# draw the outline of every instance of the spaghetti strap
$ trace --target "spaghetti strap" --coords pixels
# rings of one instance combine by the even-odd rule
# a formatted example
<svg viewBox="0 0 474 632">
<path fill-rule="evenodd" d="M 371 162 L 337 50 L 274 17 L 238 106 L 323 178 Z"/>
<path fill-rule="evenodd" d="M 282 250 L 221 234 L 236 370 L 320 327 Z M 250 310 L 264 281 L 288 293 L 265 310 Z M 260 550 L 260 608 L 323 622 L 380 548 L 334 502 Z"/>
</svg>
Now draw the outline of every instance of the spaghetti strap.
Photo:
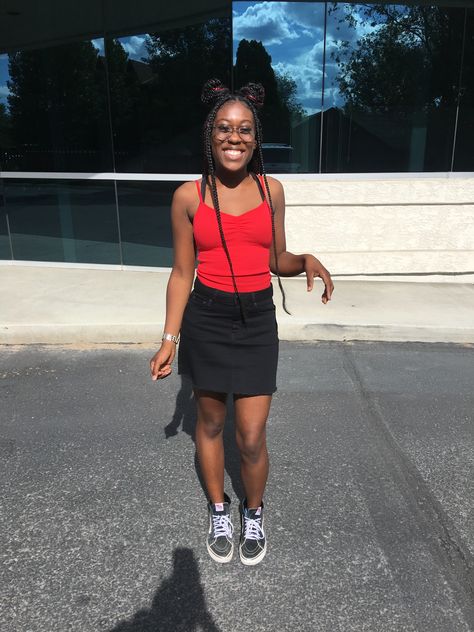
<svg viewBox="0 0 474 632">
<path fill-rule="evenodd" d="M 196 180 L 195 182 L 199 197 L 200 203 L 203 203 L 202 191 L 201 180 Z"/>
<path fill-rule="evenodd" d="M 264 203 L 266 200 L 266 196 L 264 190 L 264 182 L 262 182 L 261 178 L 263 177 L 260 175 L 254 174 L 252 171 L 252 175 L 254 179 L 257 184 L 262 200 Z"/>
</svg>

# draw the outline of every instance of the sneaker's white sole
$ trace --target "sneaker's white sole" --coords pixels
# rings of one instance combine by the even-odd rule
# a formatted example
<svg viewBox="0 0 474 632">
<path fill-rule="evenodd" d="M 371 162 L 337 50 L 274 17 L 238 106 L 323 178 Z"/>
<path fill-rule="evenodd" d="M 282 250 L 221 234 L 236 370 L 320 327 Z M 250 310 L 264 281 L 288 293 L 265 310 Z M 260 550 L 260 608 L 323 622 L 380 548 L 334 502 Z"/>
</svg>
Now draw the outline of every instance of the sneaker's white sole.
<svg viewBox="0 0 474 632">
<path fill-rule="evenodd" d="M 234 547 L 232 543 L 232 547 L 229 553 L 226 557 L 218 556 L 213 552 L 208 543 L 207 541 L 206 543 L 207 550 L 208 552 L 210 557 L 215 561 L 219 563 L 227 563 L 231 561 L 233 557 Z"/>
<path fill-rule="evenodd" d="M 243 556 L 240 547 L 239 548 L 239 553 L 241 562 L 245 565 L 250 566 L 256 565 L 262 561 L 266 554 L 267 547 L 265 542 L 265 546 L 264 548 L 259 555 L 253 558 L 247 558 Z"/>
</svg>

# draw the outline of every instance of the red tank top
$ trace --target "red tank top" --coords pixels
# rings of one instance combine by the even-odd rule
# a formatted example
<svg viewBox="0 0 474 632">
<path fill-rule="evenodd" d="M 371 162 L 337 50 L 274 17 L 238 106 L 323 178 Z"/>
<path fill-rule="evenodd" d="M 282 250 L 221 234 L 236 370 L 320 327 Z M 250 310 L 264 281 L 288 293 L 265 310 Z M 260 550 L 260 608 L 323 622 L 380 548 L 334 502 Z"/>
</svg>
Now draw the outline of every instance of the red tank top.
<svg viewBox="0 0 474 632">
<path fill-rule="evenodd" d="M 272 238 L 271 212 L 267 201 L 263 200 L 260 205 L 238 216 L 232 215 L 221 210 L 222 227 L 233 267 L 238 292 L 250 292 L 264 289 L 270 286 L 270 274 L 269 261 Z M 215 210 L 203 201 L 201 193 L 201 181 L 197 180 L 196 184 L 198 191 L 200 203 L 193 220 L 193 229 L 198 255 L 197 277 L 203 284 L 223 291 L 234 292 L 234 287 L 228 261 L 222 244 Z"/>
</svg>

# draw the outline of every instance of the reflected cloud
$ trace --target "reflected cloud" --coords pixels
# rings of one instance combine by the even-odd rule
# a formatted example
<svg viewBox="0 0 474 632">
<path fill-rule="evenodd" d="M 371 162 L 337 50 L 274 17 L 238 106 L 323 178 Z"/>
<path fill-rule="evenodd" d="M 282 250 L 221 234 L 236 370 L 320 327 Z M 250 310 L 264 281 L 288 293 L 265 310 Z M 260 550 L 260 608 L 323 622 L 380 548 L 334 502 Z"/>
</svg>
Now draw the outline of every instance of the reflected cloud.
<svg viewBox="0 0 474 632">
<path fill-rule="evenodd" d="M 285 40 L 298 38 L 298 33 L 285 13 L 285 5 L 288 3 L 271 2 L 266 3 L 258 3 L 248 6 L 242 14 L 234 16 L 233 25 L 233 34 L 235 40 L 247 39 L 260 41 L 266 46 L 274 44 L 280 45 Z M 245 3 L 235 3 L 234 6 L 238 6 Z"/>
<path fill-rule="evenodd" d="M 105 56 L 104 47 L 104 39 L 102 38 L 98 38 L 90 40 L 91 43 L 101 56 Z"/>
<path fill-rule="evenodd" d="M 145 35 L 127 37 L 125 38 L 120 38 L 120 43 L 131 59 L 140 60 L 147 55 L 147 52 L 145 44 L 147 35 L 143 34 Z"/>
</svg>

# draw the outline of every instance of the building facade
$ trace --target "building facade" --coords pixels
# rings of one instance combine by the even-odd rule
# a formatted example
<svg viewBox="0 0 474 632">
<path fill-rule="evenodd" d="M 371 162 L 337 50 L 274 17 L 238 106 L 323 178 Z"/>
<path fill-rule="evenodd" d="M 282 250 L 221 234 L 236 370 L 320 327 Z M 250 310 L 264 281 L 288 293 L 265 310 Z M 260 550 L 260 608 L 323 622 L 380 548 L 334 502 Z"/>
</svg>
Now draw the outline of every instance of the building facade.
<svg viewBox="0 0 474 632">
<path fill-rule="evenodd" d="M 49 264 L 170 267 L 172 258 L 169 206 L 173 190 L 184 180 L 198 178 L 201 171 L 201 125 L 205 114 L 198 100 L 203 81 L 216 76 L 232 87 L 259 80 L 266 88 L 266 106 L 262 116 L 266 170 L 283 180 L 287 199 L 287 231 L 290 250 L 319 252 L 335 275 L 468 275 L 474 272 L 474 1 L 406 2 L 235 2 L 219 0 L 167 1 L 73 0 L 0 0 L 0 260 L 5 263 L 44 262 Z"/>
</svg>

